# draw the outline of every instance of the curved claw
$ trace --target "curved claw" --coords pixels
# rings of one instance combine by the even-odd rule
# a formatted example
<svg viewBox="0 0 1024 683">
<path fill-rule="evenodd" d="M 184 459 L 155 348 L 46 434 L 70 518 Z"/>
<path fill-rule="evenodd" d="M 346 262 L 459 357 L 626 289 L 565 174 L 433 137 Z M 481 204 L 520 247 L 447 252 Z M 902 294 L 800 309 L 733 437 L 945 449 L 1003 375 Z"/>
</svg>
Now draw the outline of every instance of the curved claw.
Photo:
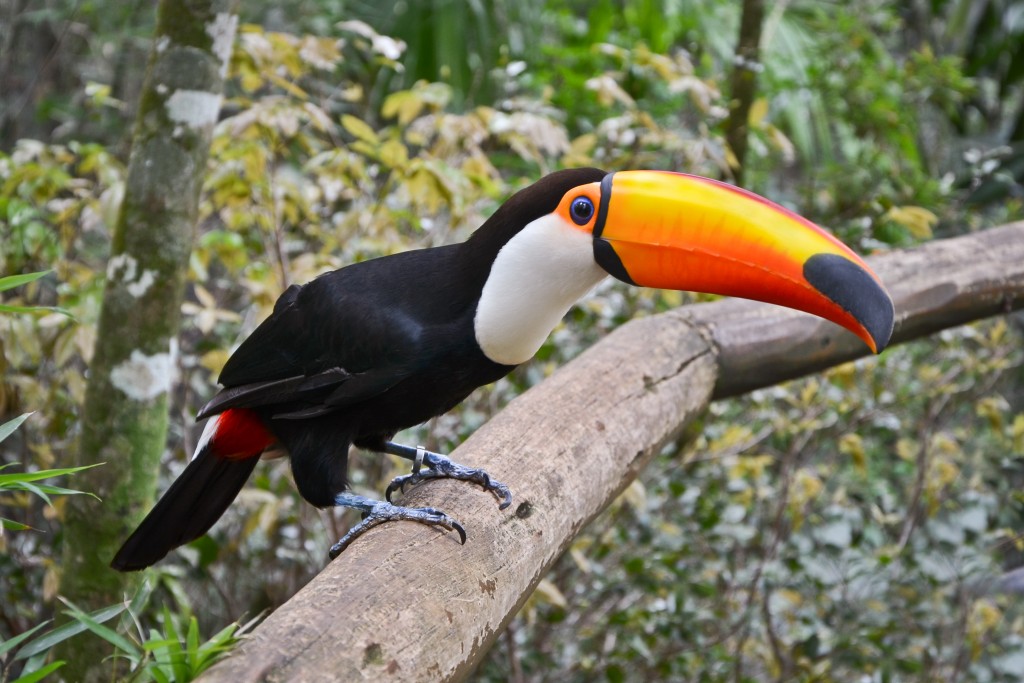
<svg viewBox="0 0 1024 683">
<path fill-rule="evenodd" d="M 499 510 L 503 510 L 509 507 L 512 502 L 512 495 L 510 489 L 502 483 L 496 482 L 497 486 L 492 490 L 496 495 L 500 492 L 502 495 L 503 500 L 499 505 Z"/>
<path fill-rule="evenodd" d="M 467 538 L 467 534 L 463 526 L 455 520 L 451 520 L 452 527 L 457 531 L 460 537 L 461 545 L 465 545 Z"/>
<path fill-rule="evenodd" d="M 395 491 L 400 491 L 404 494 L 406 485 L 413 486 L 427 480 L 447 478 L 471 482 L 479 484 L 484 491 L 491 492 L 500 500 L 499 509 L 503 510 L 509 507 L 512 501 L 512 495 L 508 486 L 494 479 L 485 470 L 468 468 L 453 462 L 443 456 L 427 452 L 428 458 L 426 462 L 429 469 L 422 469 L 407 475 L 402 475 L 395 478 L 390 482 L 385 491 L 385 497 L 388 502 L 392 502 L 392 496 Z"/>
<path fill-rule="evenodd" d="M 481 483 L 483 490 L 492 493 L 502 501 L 499 505 L 499 510 L 503 510 L 509 507 L 512 502 L 512 495 L 508 486 L 498 481 L 493 479 L 485 472 L 483 472 L 484 482 Z"/>
<path fill-rule="evenodd" d="M 372 509 L 364 516 L 363 520 L 353 527 L 336 543 L 329 549 L 329 557 L 333 560 L 357 538 L 368 530 L 385 522 L 402 520 L 413 521 L 432 526 L 438 526 L 448 531 L 455 530 L 459 535 L 461 545 L 465 544 L 468 537 L 463 526 L 445 513 L 434 508 L 406 508 L 382 502 L 374 505 Z"/>
<path fill-rule="evenodd" d="M 392 495 L 396 490 L 400 490 L 404 495 L 406 480 L 413 475 L 403 475 L 393 479 L 386 488 L 385 493 L 385 498 L 387 502 L 392 503 Z"/>
<path fill-rule="evenodd" d="M 460 535 L 460 544 L 465 545 L 467 538 L 467 534 L 463 526 L 457 521 L 442 511 L 433 507 L 419 508 L 406 508 L 396 507 L 397 510 L 409 510 L 426 513 L 433 516 L 435 519 L 431 521 L 420 519 L 413 520 L 436 526 L 440 526 L 448 531 L 455 530 Z"/>
</svg>

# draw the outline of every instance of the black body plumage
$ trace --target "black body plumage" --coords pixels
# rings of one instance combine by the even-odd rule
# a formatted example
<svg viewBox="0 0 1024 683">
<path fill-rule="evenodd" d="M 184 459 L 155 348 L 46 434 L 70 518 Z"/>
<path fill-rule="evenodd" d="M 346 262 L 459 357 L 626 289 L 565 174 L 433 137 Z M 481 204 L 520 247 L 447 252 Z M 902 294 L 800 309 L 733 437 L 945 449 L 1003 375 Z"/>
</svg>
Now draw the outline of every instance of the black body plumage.
<svg viewBox="0 0 1024 683">
<path fill-rule="evenodd" d="M 347 506 L 367 515 L 330 550 L 333 558 L 369 527 L 405 519 L 467 534 L 458 522 L 437 509 L 392 506 L 390 492 L 431 479 L 446 478 L 473 483 L 496 495 L 503 509 L 512 503 L 511 490 L 482 470 L 458 465 L 443 455 L 392 443 L 394 433 L 449 411 L 478 387 L 493 382 L 533 356 L 570 307 L 610 273 L 626 283 L 746 296 L 814 313 L 843 325 L 876 351 L 889 342 L 894 318 L 893 302 L 877 277 L 857 255 L 816 226 L 761 197 L 707 178 L 655 171 L 623 171 L 609 175 L 595 168 L 555 172 L 511 197 L 464 243 L 396 254 L 348 266 L 284 291 L 271 314 L 230 357 L 219 378 L 224 389 L 200 411 L 199 418 L 218 416 L 208 422 L 193 461 L 113 559 L 117 569 L 140 569 L 208 529 L 237 494 L 262 452 L 287 452 L 300 494 L 316 507 Z M 412 474 L 394 479 L 383 502 L 348 491 L 348 452 L 352 445 L 413 460 Z"/>
<path fill-rule="evenodd" d="M 316 506 L 333 506 L 336 495 L 345 488 L 349 444 L 380 452 L 394 433 L 449 411 L 478 387 L 495 381 L 514 369 L 486 358 L 473 333 L 476 307 L 494 260 L 503 246 L 531 221 L 553 211 L 564 194 L 573 187 L 602 179 L 605 173 L 596 169 L 575 169 L 556 173 L 513 196 L 464 243 L 401 253 L 359 263 L 323 275 L 303 286 L 294 286 L 284 293 L 270 316 L 242 344 L 227 362 L 218 381 L 226 388 L 200 412 L 201 419 L 233 407 L 255 408 L 289 453 L 295 480 L 303 497 Z"/>
</svg>

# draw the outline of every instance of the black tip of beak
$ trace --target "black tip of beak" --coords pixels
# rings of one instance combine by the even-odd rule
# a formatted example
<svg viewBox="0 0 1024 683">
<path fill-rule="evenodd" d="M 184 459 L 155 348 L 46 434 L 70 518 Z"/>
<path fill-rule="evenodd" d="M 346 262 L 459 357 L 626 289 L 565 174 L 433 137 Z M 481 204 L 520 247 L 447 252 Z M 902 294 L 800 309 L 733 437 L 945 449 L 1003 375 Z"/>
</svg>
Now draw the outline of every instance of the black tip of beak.
<svg viewBox="0 0 1024 683">
<path fill-rule="evenodd" d="M 804 263 L 803 274 L 807 281 L 816 289 L 855 318 L 867 331 L 875 343 L 876 353 L 880 353 L 888 344 L 893 330 L 895 313 L 892 301 L 888 294 L 869 273 L 856 263 L 836 254 L 815 254 Z"/>
</svg>

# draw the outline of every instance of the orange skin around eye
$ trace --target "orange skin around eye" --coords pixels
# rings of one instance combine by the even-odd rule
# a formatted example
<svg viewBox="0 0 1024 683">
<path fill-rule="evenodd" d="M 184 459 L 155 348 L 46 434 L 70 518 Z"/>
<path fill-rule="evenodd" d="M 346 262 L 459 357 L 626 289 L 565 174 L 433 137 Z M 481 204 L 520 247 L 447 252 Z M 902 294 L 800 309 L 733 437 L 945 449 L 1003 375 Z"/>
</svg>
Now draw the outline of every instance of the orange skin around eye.
<svg viewBox="0 0 1024 683">
<path fill-rule="evenodd" d="M 565 194 L 554 212 L 567 223 L 584 232 L 591 233 L 600 210 L 601 196 L 600 183 L 593 183 L 586 185 L 580 186 Z M 581 197 L 588 197 L 594 205 L 594 211 L 589 221 L 581 226 L 576 223 L 571 214 L 571 207 L 574 201 Z"/>
</svg>

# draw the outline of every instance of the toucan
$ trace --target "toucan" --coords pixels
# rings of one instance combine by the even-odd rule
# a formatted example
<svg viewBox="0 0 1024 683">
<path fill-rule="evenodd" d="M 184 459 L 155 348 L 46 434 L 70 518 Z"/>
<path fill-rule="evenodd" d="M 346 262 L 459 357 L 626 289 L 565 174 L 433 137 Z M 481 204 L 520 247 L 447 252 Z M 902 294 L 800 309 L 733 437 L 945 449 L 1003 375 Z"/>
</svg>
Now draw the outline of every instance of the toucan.
<svg viewBox="0 0 1024 683">
<path fill-rule="evenodd" d="M 451 410 L 477 388 L 497 380 L 531 358 L 574 303 L 609 275 L 632 285 L 746 297 L 816 314 L 848 329 L 877 354 L 888 344 L 894 321 L 894 304 L 877 275 L 849 248 L 815 224 L 766 199 L 726 183 L 687 174 L 646 170 L 611 172 L 586 168 L 556 171 L 513 195 L 463 243 L 405 252 L 352 264 L 285 290 L 271 313 L 229 358 L 218 379 L 223 389 L 199 411 L 198 419 L 209 418 L 190 463 L 112 559 L 112 567 L 123 572 L 149 567 L 175 548 L 200 537 L 219 519 L 249 477 L 261 456 L 288 455 L 298 492 L 315 507 L 344 506 L 361 510 L 365 518 L 329 550 L 332 559 L 365 529 L 390 520 L 410 520 L 457 531 L 463 544 L 467 537 L 461 524 L 438 509 L 401 507 L 390 502 L 393 491 L 433 478 L 453 478 L 481 485 L 507 507 L 511 500 L 510 489 L 481 470 L 457 464 L 441 454 L 393 443 L 395 433 Z M 348 455 L 351 446 L 412 459 L 412 473 L 393 480 L 381 502 L 348 491 Z"/>
</svg>

